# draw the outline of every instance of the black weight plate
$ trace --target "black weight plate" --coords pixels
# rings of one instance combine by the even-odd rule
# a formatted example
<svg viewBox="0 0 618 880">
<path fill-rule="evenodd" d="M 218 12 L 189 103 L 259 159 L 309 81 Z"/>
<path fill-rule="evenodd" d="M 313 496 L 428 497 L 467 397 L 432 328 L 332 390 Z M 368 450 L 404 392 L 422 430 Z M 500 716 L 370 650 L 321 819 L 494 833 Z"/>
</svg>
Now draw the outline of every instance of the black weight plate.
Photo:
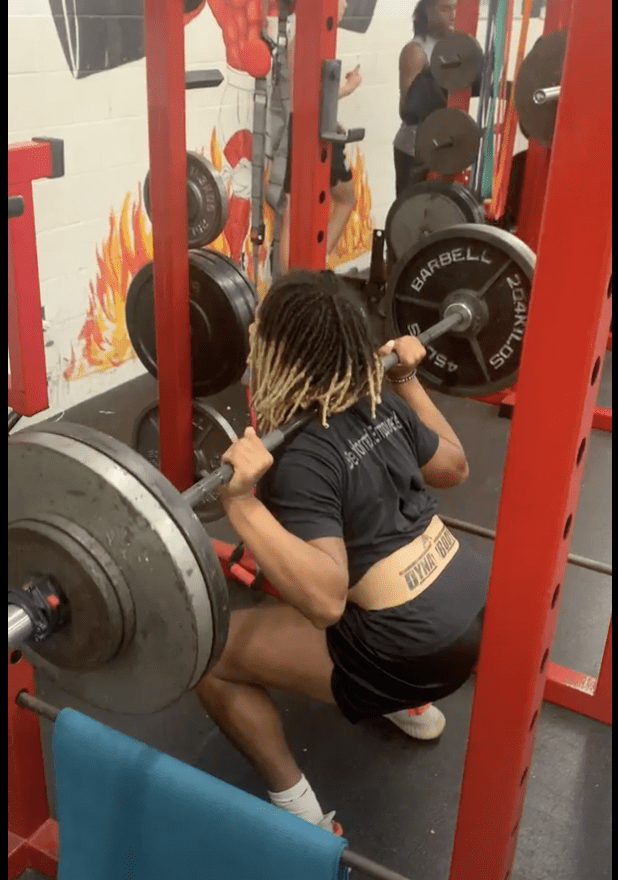
<svg viewBox="0 0 618 880">
<path fill-rule="evenodd" d="M 228 213 L 228 203 L 225 185 L 221 176 L 205 158 L 196 153 L 187 151 L 187 197 L 188 243 L 189 248 L 198 248 L 213 242 L 222 232 L 226 224 Z M 143 193 L 145 210 L 151 220 L 151 212 L 148 171 L 144 182 Z"/>
<path fill-rule="evenodd" d="M 408 187 L 389 209 L 385 224 L 385 231 L 388 247 L 396 260 L 405 252 L 431 234 L 447 227 L 468 222 L 483 222 L 479 215 L 478 204 L 468 197 L 466 188 L 461 183 L 442 180 L 427 180 Z"/>
<path fill-rule="evenodd" d="M 514 101 L 522 130 L 528 138 L 533 138 L 546 147 L 551 146 L 555 124 L 558 101 L 552 100 L 540 105 L 536 104 L 533 99 L 534 93 L 540 89 L 559 86 L 561 82 L 567 35 L 567 31 L 556 31 L 539 39 L 521 64 L 515 84 Z"/>
<path fill-rule="evenodd" d="M 220 392 L 241 379 L 245 371 L 248 352 L 248 331 L 255 309 L 256 296 L 252 284 L 232 261 L 215 251 L 189 251 L 189 293 L 191 341 L 192 393 L 194 397 L 206 397 Z M 140 268 L 129 285 L 125 309 L 127 329 L 133 347 L 139 359 L 151 375 L 157 377 L 153 284 L 153 265 L 151 261 Z"/>
<path fill-rule="evenodd" d="M 430 66 L 432 73 L 438 84 L 449 92 L 455 92 L 460 91 L 472 85 L 481 75 L 484 59 L 484 54 L 480 43 L 470 34 L 454 31 L 439 39 L 432 52 Z"/>
<path fill-rule="evenodd" d="M 416 138 L 415 155 L 426 167 L 437 173 L 445 175 L 457 174 L 470 166 L 477 158 L 481 137 L 481 131 L 470 115 L 459 109 L 446 107 L 432 112 L 418 127 Z"/>
<path fill-rule="evenodd" d="M 191 252 L 211 276 L 218 279 L 227 296 L 237 318 L 237 328 L 241 334 L 246 346 L 245 362 L 248 354 L 248 329 L 254 318 L 257 301 L 257 295 L 253 284 L 243 270 L 230 258 L 216 251 L 208 249 L 198 249 Z"/>
<path fill-rule="evenodd" d="M 426 345 L 427 355 L 418 370 L 419 376 L 431 388 L 457 396 L 481 397 L 511 386 L 516 379 L 526 323 L 535 262 L 535 255 L 526 245 L 510 233 L 487 225 L 467 224 L 437 232 L 404 255 L 394 267 L 387 294 L 392 335 L 418 335 L 438 322 L 458 291 L 480 298 L 488 316 L 486 324 L 476 333 L 449 333 Z"/>
<path fill-rule="evenodd" d="M 238 438 L 236 434 L 226 419 L 213 408 L 200 400 L 193 400 L 192 407 L 194 483 L 213 472 L 221 463 L 221 456 Z M 134 433 L 132 445 L 134 449 L 156 468 L 160 468 L 159 439 L 160 433 L 158 403 L 153 403 L 146 408 L 138 419 Z M 219 501 L 205 499 L 193 509 L 201 522 L 210 523 L 225 517 L 224 509 Z"/>
</svg>

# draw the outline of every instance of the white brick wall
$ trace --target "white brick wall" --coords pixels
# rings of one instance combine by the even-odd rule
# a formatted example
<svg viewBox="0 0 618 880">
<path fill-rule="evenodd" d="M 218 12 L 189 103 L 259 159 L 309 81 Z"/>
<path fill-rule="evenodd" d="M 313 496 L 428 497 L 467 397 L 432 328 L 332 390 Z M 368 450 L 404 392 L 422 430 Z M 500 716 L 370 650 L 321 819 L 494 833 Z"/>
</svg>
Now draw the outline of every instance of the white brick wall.
<svg viewBox="0 0 618 880">
<path fill-rule="evenodd" d="M 34 198 L 42 300 L 48 325 L 45 335 L 50 388 L 51 415 L 143 371 L 135 360 L 119 368 L 69 383 L 60 378 L 73 350 L 80 352 L 79 335 L 88 306 L 89 283 L 95 283 L 97 269 L 96 254 L 108 234 L 110 212 L 120 213 L 126 192 L 136 197 L 148 167 L 145 66 L 144 59 L 77 80 L 70 74 L 51 15 L 48 0 L 8 0 L 8 143 L 51 135 L 65 141 L 65 177 L 34 182 Z M 337 44 L 343 75 L 360 62 L 363 85 L 340 105 L 340 121 L 348 127 L 365 126 L 367 135 L 362 147 L 371 188 L 374 222 L 382 226 L 394 195 L 392 141 L 398 126 L 398 56 L 403 45 L 412 36 L 411 11 L 414 4 L 397 0 L 378 0 L 372 24 L 364 36 L 341 30 Z M 189 91 L 186 96 L 187 149 L 208 149 L 211 130 L 221 116 L 233 114 L 234 91 L 224 83 L 216 89 Z M 185 29 L 186 69 L 218 68 L 226 74 L 225 51 L 221 32 L 207 6 Z M 540 22 L 532 21 L 528 49 L 540 33 Z M 483 21 L 477 38 L 484 43 Z M 514 44 L 518 36 L 518 21 L 513 28 Z"/>
</svg>

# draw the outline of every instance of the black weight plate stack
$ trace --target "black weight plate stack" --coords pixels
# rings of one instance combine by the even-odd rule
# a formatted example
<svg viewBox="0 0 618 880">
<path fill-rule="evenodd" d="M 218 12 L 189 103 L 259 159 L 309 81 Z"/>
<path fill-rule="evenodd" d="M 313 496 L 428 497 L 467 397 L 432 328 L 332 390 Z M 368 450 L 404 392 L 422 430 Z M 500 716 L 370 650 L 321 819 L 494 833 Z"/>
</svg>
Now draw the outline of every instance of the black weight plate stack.
<svg viewBox="0 0 618 880">
<path fill-rule="evenodd" d="M 257 299 L 254 287 L 244 273 L 227 257 L 213 250 L 189 250 L 189 295 L 191 340 L 192 397 L 207 397 L 221 392 L 241 379 L 246 369 L 249 342 L 248 329 L 253 320 Z M 156 343 L 154 313 L 153 265 L 151 261 L 140 268 L 130 283 L 126 303 L 126 320 L 129 337 L 137 356 L 151 375 L 157 377 Z"/>
<path fill-rule="evenodd" d="M 484 223 L 484 210 L 471 191 L 458 182 L 452 182 L 444 180 L 427 180 L 408 187 L 389 209 L 385 224 L 385 231 L 388 247 L 395 260 L 399 259 L 405 252 L 428 236 L 447 227 L 469 222 L 476 223 Z"/>
<path fill-rule="evenodd" d="M 431 388 L 456 396 L 481 397 L 510 387 L 516 379 L 526 323 L 535 262 L 535 257 L 530 248 L 510 233 L 487 225 L 468 224 L 454 227 L 435 233 L 405 254 L 397 263 L 390 277 L 387 295 L 391 322 L 390 335 L 418 335 L 440 321 L 446 308 L 457 300 L 458 293 L 464 299 L 473 297 L 480 302 L 479 309 L 486 317 L 480 328 L 473 331 L 451 332 L 426 345 L 427 354 L 418 369 L 419 377 Z"/>
</svg>

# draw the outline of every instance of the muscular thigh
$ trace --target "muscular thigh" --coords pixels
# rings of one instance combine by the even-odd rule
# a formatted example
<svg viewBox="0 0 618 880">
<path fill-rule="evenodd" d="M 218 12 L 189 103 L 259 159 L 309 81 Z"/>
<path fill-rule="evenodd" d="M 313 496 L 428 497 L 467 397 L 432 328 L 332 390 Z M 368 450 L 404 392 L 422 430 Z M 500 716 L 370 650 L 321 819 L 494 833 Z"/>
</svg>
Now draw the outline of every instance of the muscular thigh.
<svg viewBox="0 0 618 880">
<path fill-rule="evenodd" d="M 292 607 L 283 604 L 275 607 L 243 609 L 232 612 L 228 639 L 222 656 L 213 671 L 214 676 L 224 680 L 248 683 L 290 691 L 335 705 L 330 685 L 333 666 L 327 647 L 325 631 L 315 628 L 302 614 Z"/>
</svg>

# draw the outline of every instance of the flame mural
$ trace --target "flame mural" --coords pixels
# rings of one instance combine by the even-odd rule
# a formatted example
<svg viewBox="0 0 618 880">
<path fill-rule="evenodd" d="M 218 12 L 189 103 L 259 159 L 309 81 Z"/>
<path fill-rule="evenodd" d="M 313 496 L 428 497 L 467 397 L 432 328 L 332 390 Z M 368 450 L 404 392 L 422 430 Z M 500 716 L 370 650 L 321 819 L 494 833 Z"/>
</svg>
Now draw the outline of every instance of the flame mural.
<svg viewBox="0 0 618 880">
<path fill-rule="evenodd" d="M 348 163 L 352 172 L 355 195 L 355 206 L 341 238 L 327 262 L 327 267 L 332 269 L 341 264 L 357 258 L 371 250 L 373 223 L 371 212 L 371 194 L 365 167 L 364 157 L 358 145 L 354 144 L 352 149 L 348 148 Z"/>
<path fill-rule="evenodd" d="M 128 286 L 133 276 L 142 265 L 152 258 L 152 237 L 147 216 L 143 209 L 140 191 L 136 204 L 132 202 L 131 194 L 126 194 L 119 219 L 111 210 L 109 222 L 109 233 L 100 249 L 96 249 L 97 273 L 95 282 L 90 282 L 86 317 L 78 338 L 81 343 L 81 355 L 77 358 L 72 345 L 69 363 L 63 374 L 63 378 L 68 381 L 82 378 L 95 372 L 103 372 L 135 358 L 125 323 L 125 305 Z"/>
<path fill-rule="evenodd" d="M 112 209 L 109 220 L 109 233 L 96 253 L 97 271 L 95 281 L 89 283 L 88 305 L 85 320 L 63 375 L 64 380 L 72 381 L 117 367 L 135 358 L 125 323 L 125 305 L 128 287 L 135 273 L 153 254 L 151 225 L 142 203 L 140 188 L 136 199 L 127 192 L 118 218 Z M 347 157 L 353 176 L 357 204 L 337 247 L 328 260 L 328 267 L 332 268 L 359 257 L 370 250 L 372 229 L 371 196 L 363 155 L 357 144 Z M 270 283 L 269 255 L 274 229 L 274 215 L 270 206 L 264 205 L 265 238 L 258 255 L 257 289 L 260 296 L 264 295 Z M 247 235 L 243 247 L 241 263 L 250 278 L 254 280 L 254 261 L 251 241 Z M 213 127 L 209 144 L 210 160 L 218 172 L 222 167 L 222 153 Z M 231 248 L 224 232 L 208 246 L 230 257 Z M 232 183 L 228 182 L 228 197 Z M 203 147 L 200 154 L 206 155 Z"/>
</svg>

